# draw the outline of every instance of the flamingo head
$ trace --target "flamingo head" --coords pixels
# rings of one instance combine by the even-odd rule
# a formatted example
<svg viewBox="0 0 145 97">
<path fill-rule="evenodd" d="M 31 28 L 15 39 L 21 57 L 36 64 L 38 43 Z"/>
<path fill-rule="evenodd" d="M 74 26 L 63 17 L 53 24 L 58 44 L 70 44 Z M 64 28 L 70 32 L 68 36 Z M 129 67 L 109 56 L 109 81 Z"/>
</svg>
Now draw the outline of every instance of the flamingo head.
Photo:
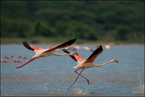
<svg viewBox="0 0 145 97">
<path fill-rule="evenodd" d="M 6 56 L 5 57 L 6 59 L 10 59 Z"/>
<path fill-rule="evenodd" d="M 114 63 L 115 62 L 119 63 L 118 62 L 118 60 L 114 59 L 113 59 L 110 61 Z"/>
</svg>

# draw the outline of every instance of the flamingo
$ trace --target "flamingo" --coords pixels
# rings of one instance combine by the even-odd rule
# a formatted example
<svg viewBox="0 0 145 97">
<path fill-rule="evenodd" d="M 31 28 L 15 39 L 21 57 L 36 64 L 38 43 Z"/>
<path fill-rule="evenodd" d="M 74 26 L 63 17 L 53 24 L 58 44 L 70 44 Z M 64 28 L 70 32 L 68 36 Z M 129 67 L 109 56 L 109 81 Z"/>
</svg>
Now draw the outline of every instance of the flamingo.
<svg viewBox="0 0 145 97">
<path fill-rule="evenodd" d="M 52 46 L 48 46 L 50 47 L 47 47 L 47 49 L 51 49 L 55 47 Z"/>
<path fill-rule="evenodd" d="M 26 57 L 23 57 L 23 60 L 21 60 L 21 56 L 18 56 L 18 59 L 16 59 L 12 60 L 16 63 L 21 63 L 25 62 Z"/>
<path fill-rule="evenodd" d="M 7 58 L 5 55 L 4 58 L 0 60 L 0 62 L 6 62 Z"/>
<path fill-rule="evenodd" d="M 113 43 L 110 43 L 106 45 L 105 45 L 98 43 L 97 46 L 103 45 L 102 46 L 106 49 L 113 49 L 110 47 L 116 44 L 112 42 Z"/>
<path fill-rule="evenodd" d="M 50 49 L 46 48 L 48 49 L 44 49 L 39 47 L 35 47 L 27 43 L 29 42 L 25 41 L 24 40 L 23 44 L 26 48 L 35 52 L 37 53 L 27 62 L 22 65 L 21 65 L 17 67 L 16 68 L 16 69 L 20 68 L 24 66 L 32 61 L 41 57 L 46 57 L 52 55 L 59 56 L 72 55 L 76 53 L 65 54 L 67 53 L 63 54 L 59 54 L 54 52 L 53 51 L 57 49 L 62 48 L 69 46 L 75 42 L 76 41 L 76 37 L 75 39 L 70 40 L 62 44 L 57 46 Z"/>
<path fill-rule="evenodd" d="M 83 49 L 86 50 L 93 52 L 93 50 L 86 46 L 84 46 Z"/>
<path fill-rule="evenodd" d="M 76 50 L 75 46 L 72 45 L 67 47 L 64 49 L 75 51 Z"/>
<path fill-rule="evenodd" d="M 87 68 L 96 67 L 101 67 L 107 64 L 117 62 L 118 64 L 118 60 L 114 59 L 112 59 L 112 60 L 105 63 L 101 65 L 96 65 L 94 62 L 95 58 L 100 54 L 104 51 L 103 50 L 102 46 L 98 47 L 90 56 L 87 60 L 86 60 L 77 54 L 74 55 L 70 55 L 70 57 L 72 57 L 76 62 L 77 60 L 77 66 L 73 67 L 78 69 L 75 70 L 75 74 L 76 73 L 79 75 L 77 77 L 72 84 L 66 91 L 68 91 L 73 85 L 77 80 L 79 76 L 82 76 L 83 78 L 87 80 L 89 86 L 89 80 L 85 77 L 82 75 L 81 75 L 82 71 L 83 71 Z M 64 52 L 69 53 L 71 53 L 65 49 L 63 49 Z M 76 71 L 80 70 L 81 68 L 81 72 L 79 73 Z"/>
<path fill-rule="evenodd" d="M 82 49 L 87 50 L 93 52 L 93 50 L 86 46 L 70 46 L 64 49 L 69 50 L 84 50 Z"/>
<path fill-rule="evenodd" d="M 11 63 L 12 61 L 13 56 L 10 56 L 10 61 L 9 58 L 6 56 L 4 56 L 4 59 L 1 59 L 0 62 L 7 63 Z"/>
</svg>

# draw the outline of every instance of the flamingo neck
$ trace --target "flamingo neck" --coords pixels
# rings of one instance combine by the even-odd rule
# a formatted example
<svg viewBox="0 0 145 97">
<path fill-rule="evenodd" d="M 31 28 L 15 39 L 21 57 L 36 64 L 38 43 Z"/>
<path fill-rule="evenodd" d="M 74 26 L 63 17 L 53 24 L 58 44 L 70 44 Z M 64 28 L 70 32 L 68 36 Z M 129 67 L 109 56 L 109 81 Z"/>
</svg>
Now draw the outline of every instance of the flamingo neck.
<svg viewBox="0 0 145 97">
<path fill-rule="evenodd" d="M 112 61 L 110 61 L 105 63 L 104 63 L 100 65 L 95 65 L 95 67 L 101 67 L 107 64 L 112 63 Z"/>
</svg>

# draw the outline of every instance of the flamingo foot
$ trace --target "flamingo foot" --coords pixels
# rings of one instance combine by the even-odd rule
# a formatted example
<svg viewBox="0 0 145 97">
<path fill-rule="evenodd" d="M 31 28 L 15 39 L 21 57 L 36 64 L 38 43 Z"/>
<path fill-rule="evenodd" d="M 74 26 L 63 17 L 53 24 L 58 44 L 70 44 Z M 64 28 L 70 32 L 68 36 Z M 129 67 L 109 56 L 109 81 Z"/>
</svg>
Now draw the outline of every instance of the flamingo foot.
<svg viewBox="0 0 145 97">
<path fill-rule="evenodd" d="M 88 84 L 89 86 L 89 80 L 87 80 Z"/>
<path fill-rule="evenodd" d="M 22 67 L 23 66 L 19 66 L 17 67 L 15 68 L 17 69 Z"/>
</svg>

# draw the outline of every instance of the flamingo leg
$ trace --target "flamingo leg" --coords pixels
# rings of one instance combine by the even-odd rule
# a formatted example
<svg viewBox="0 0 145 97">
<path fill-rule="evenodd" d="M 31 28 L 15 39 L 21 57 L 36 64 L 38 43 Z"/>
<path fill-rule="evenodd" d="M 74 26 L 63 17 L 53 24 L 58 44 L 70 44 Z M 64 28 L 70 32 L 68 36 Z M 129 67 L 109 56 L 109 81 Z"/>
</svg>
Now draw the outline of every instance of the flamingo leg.
<svg viewBox="0 0 145 97">
<path fill-rule="evenodd" d="M 21 65 L 15 68 L 17 69 L 22 67 L 29 63 L 35 59 L 37 58 L 33 58 L 31 59 L 27 62 L 22 65 Z"/>
<path fill-rule="evenodd" d="M 81 74 L 83 70 L 83 68 L 80 73 L 79 73 L 77 77 L 73 83 L 67 90 L 68 91 L 77 80 L 78 78 Z M 80 68 L 76 70 L 75 71 L 75 72 L 79 70 L 80 69 L 82 69 Z"/>
<path fill-rule="evenodd" d="M 87 80 L 89 86 L 89 80 L 85 77 L 79 73 L 78 73 L 76 69 L 75 72 L 81 76 L 85 79 Z"/>
</svg>

